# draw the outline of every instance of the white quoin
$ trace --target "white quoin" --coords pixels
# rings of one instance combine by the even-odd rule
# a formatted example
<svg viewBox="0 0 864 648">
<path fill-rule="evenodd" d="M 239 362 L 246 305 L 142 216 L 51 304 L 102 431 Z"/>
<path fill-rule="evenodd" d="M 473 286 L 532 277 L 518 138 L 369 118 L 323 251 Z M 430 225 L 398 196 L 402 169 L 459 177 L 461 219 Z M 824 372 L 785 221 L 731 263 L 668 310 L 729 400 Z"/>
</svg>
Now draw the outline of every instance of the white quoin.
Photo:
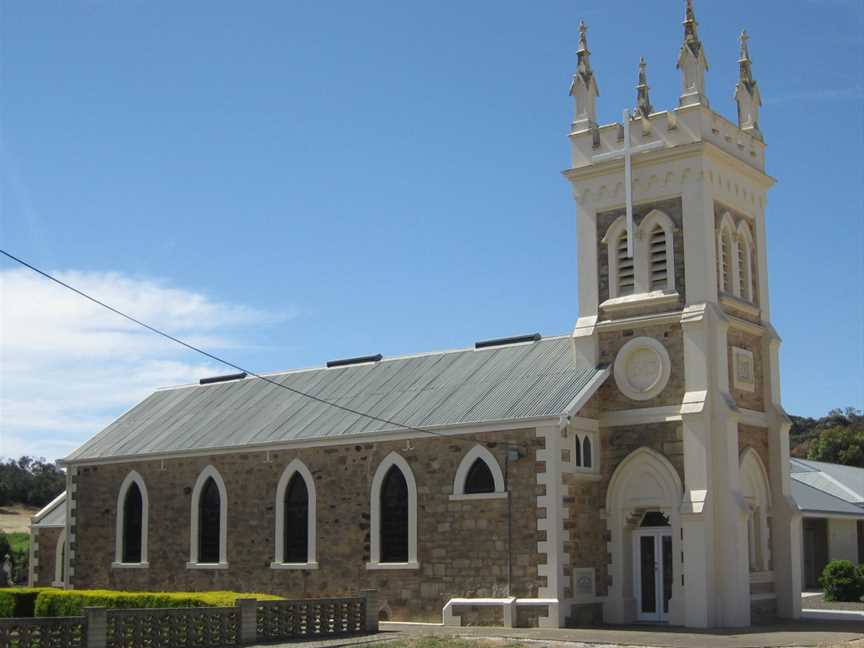
<svg viewBox="0 0 864 648">
<path fill-rule="evenodd" d="M 708 101 L 705 91 L 705 74 L 708 69 L 708 63 L 704 53 L 704 48 L 698 36 L 697 23 L 691 0 L 687 0 L 684 24 L 684 41 L 681 47 L 676 67 L 682 72 L 682 94 L 679 100 L 680 106 L 701 105 L 708 106 Z"/>
</svg>

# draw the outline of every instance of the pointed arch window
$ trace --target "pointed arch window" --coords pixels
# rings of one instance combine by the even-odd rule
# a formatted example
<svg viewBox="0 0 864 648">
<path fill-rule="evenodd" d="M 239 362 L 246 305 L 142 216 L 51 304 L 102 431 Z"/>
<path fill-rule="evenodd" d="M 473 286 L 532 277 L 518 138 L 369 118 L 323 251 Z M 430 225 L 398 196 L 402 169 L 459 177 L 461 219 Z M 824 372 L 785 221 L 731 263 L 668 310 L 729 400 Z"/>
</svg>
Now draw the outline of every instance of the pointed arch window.
<svg viewBox="0 0 864 648">
<path fill-rule="evenodd" d="M 468 451 L 462 459 L 456 471 L 451 499 L 483 499 L 502 498 L 507 496 L 502 470 L 498 461 L 489 449 L 478 443 Z"/>
<path fill-rule="evenodd" d="M 736 241 L 738 276 L 738 283 L 736 287 L 735 295 L 741 299 L 749 302 L 753 302 L 753 274 L 752 270 L 753 258 L 753 241 L 749 226 L 743 220 L 738 224 Z"/>
<path fill-rule="evenodd" d="M 615 247 L 617 272 L 617 296 L 625 296 L 633 294 L 636 289 L 636 276 L 634 258 L 627 256 L 627 236 L 625 231 L 618 236 Z"/>
<path fill-rule="evenodd" d="M 586 475 L 595 476 L 599 473 L 596 454 L 597 450 L 597 430 L 575 429 L 569 429 L 570 444 L 569 446 L 572 459 L 572 467 L 576 473 L 581 473 Z"/>
<path fill-rule="evenodd" d="M 277 486 L 275 507 L 276 519 L 275 555 L 271 567 L 275 569 L 317 569 L 316 517 L 317 503 L 315 484 L 312 474 L 302 461 L 295 459 L 286 468 Z"/>
<path fill-rule="evenodd" d="M 149 521 L 149 501 L 146 485 L 140 474 L 132 470 L 124 480 L 118 493 L 116 509 L 115 548 L 115 558 L 112 567 L 145 567 L 149 566 L 147 545 Z"/>
<path fill-rule="evenodd" d="M 192 493 L 191 509 L 190 560 L 186 567 L 193 568 L 227 568 L 227 492 L 222 477 L 213 466 L 207 466 L 198 477 Z"/>
<path fill-rule="evenodd" d="M 731 215 L 727 211 L 722 217 L 717 237 L 717 263 L 719 292 L 732 295 L 736 292 L 738 278 L 736 257 L 737 251 L 734 247 L 735 238 L 734 234 L 735 228 Z"/>
<path fill-rule="evenodd" d="M 582 441 L 582 467 L 591 469 L 592 465 L 592 446 L 591 439 L 589 435 L 585 435 Z"/>
<path fill-rule="evenodd" d="M 381 462 L 372 480 L 371 498 L 370 561 L 367 565 L 367 569 L 416 569 L 420 567 L 417 561 L 417 488 L 413 473 L 404 458 L 394 452 L 389 455 Z"/>
<path fill-rule="evenodd" d="M 654 299 L 674 299 L 675 284 L 674 241 L 675 224 L 669 216 L 660 210 L 654 209 L 643 217 L 635 231 L 634 258 L 627 257 L 627 236 L 625 217 L 620 217 L 609 227 L 603 241 L 607 245 L 609 274 L 609 300 L 650 293 L 655 293 L 645 296 Z M 604 306 L 612 307 L 617 304 L 609 303 Z M 630 304 L 633 299 L 623 300 Z"/>
<path fill-rule="evenodd" d="M 666 243 L 666 236 L 663 228 L 658 225 L 651 232 L 649 241 L 650 261 L 650 290 L 665 290 L 668 286 L 668 281 Z"/>
</svg>

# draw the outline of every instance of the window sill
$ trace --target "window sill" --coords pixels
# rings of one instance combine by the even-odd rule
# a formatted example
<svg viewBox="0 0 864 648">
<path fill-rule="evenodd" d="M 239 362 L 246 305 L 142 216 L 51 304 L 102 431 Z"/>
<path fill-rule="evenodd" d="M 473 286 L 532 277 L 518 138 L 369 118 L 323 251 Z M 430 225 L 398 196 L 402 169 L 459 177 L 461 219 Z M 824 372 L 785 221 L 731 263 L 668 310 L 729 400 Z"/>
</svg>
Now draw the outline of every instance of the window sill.
<svg viewBox="0 0 864 648">
<path fill-rule="evenodd" d="M 319 565 L 317 562 L 297 563 L 274 562 L 276 561 L 270 563 L 270 568 L 276 570 L 315 570 L 319 569 Z"/>
<path fill-rule="evenodd" d="M 589 481 L 599 481 L 602 477 L 598 471 L 593 468 L 585 468 L 571 464 L 571 467 L 569 473 L 579 479 Z"/>
<path fill-rule="evenodd" d="M 418 570 L 420 566 L 418 561 L 409 561 L 407 562 L 391 563 L 371 562 L 367 563 L 366 568 L 371 571 L 374 570 Z"/>
<path fill-rule="evenodd" d="M 465 494 L 451 494 L 448 498 L 452 501 L 485 500 L 494 499 L 506 499 L 508 496 L 508 492 L 504 491 L 504 492 L 481 493 Z"/>
<path fill-rule="evenodd" d="M 187 561 L 186 566 L 187 569 L 196 570 L 223 570 L 228 569 L 228 562 L 210 563 L 188 562 Z"/>
<path fill-rule="evenodd" d="M 144 562 L 132 563 L 116 562 L 116 561 L 111 564 L 112 569 L 145 569 L 149 568 L 149 562 L 145 561 Z"/>
<path fill-rule="evenodd" d="M 642 293 L 608 299 L 600 304 L 600 308 L 606 311 L 612 312 L 640 306 L 652 306 L 676 303 L 680 297 L 678 291 L 654 291 L 650 292 Z"/>
<path fill-rule="evenodd" d="M 730 294 L 720 292 L 720 301 L 722 305 L 744 312 L 752 316 L 761 316 L 761 309 L 752 303 Z"/>
</svg>

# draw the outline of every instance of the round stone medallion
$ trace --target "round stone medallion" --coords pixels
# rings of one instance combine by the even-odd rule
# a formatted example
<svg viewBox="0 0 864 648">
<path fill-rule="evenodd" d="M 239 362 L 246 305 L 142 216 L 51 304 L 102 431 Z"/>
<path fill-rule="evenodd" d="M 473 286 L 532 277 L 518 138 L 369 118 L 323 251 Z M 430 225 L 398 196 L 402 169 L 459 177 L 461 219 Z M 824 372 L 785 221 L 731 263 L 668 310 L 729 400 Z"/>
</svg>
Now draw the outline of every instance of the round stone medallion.
<svg viewBox="0 0 864 648">
<path fill-rule="evenodd" d="M 640 337 L 630 341 L 621 348 L 617 355 L 614 366 L 614 377 L 619 390 L 629 398 L 635 400 L 647 400 L 656 396 L 665 388 L 670 376 L 671 366 L 669 355 L 664 346 L 654 338 Z"/>
</svg>

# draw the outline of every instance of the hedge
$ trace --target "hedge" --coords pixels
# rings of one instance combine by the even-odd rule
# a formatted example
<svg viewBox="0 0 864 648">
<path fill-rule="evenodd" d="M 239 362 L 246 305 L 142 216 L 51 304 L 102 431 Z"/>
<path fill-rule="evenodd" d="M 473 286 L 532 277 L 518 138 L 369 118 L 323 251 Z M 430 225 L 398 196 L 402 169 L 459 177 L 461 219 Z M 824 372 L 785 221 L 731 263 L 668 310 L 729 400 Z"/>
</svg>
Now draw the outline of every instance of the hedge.
<svg viewBox="0 0 864 648">
<path fill-rule="evenodd" d="M 12 588 L 0 590 L 0 617 L 17 617 L 36 616 L 43 617 L 80 616 L 84 607 L 131 608 L 225 607 L 233 607 L 237 599 L 246 598 L 254 598 L 262 600 L 275 600 L 283 597 L 260 593 L 240 593 L 224 591 L 206 592 L 128 592 L 108 590 L 65 590 L 53 588 Z"/>
<path fill-rule="evenodd" d="M 63 591 L 50 588 L 11 587 L 0 589 L 0 618 L 19 617 L 30 617 L 34 616 L 36 599 L 39 594 L 44 591 Z"/>
</svg>

